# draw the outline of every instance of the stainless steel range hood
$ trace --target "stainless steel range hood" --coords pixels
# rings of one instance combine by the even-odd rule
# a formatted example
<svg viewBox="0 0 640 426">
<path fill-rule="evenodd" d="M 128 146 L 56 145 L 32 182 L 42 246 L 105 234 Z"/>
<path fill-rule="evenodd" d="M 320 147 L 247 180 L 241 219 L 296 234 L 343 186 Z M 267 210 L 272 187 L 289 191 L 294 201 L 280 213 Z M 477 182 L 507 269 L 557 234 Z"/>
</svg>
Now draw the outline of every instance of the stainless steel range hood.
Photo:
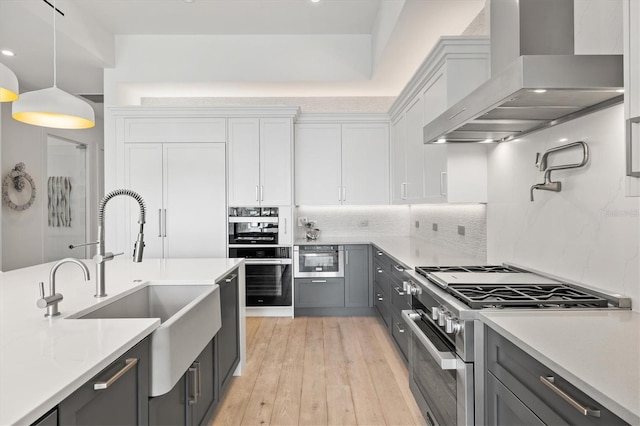
<svg viewBox="0 0 640 426">
<path fill-rule="evenodd" d="M 508 141 L 528 133 L 566 121 L 622 101 L 624 96 L 619 92 L 623 87 L 623 55 L 573 55 L 573 0 L 490 0 L 492 77 L 460 102 L 454 105 L 423 128 L 424 143 L 454 142 Z"/>
</svg>

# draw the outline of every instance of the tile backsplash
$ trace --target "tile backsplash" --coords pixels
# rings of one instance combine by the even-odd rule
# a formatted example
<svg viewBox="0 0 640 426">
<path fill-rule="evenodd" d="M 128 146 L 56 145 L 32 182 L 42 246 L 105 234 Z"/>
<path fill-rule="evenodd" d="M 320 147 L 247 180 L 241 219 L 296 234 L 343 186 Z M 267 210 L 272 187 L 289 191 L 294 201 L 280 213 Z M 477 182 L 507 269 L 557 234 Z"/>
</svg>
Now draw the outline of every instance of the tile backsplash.
<svg viewBox="0 0 640 426">
<path fill-rule="evenodd" d="M 423 239 L 446 248 L 451 248 L 477 258 L 481 262 L 486 261 L 486 205 L 480 204 L 467 205 L 359 206 L 300 206 L 296 208 L 296 220 L 303 217 L 310 221 L 316 221 L 322 238 L 349 237 L 361 237 L 365 239 L 373 237 L 413 237 Z M 304 227 L 296 227 L 296 238 L 304 238 Z M 464 227 L 464 235 L 459 234 L 459 227 Z M 432 231 L 434 222 L 439 230 Z M 417 221 L 420 227 L 415 227 Z"/>
</svg>

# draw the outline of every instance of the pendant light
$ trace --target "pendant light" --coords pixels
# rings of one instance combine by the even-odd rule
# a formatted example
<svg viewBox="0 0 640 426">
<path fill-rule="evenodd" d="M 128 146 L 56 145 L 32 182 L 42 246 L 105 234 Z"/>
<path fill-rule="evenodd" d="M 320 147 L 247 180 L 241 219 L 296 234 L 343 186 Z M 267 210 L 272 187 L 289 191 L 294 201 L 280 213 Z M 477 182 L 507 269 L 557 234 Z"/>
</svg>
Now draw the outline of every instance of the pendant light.
<svg viewBox="0 0 640 426">
<path fill-rule="evenodd" d="M 84 129 L 93 127 L 95 123 L 95 116 L 93 108 L 87 103 L 57 87 L 56 53 L 56 4 L 54 0 L 53 5 L 53 87 L 24 93 L 12 105 L 12 117 L 18 121 L 33 125 L 46 127 L 68 129 Z"/>
<path fill-rule="evenodd" d="M 16 76 L 8 67 L 1 63 L 0 64 L 0 102 L 13 102 L 19 98 L 18 80 Z"/>
</svg>

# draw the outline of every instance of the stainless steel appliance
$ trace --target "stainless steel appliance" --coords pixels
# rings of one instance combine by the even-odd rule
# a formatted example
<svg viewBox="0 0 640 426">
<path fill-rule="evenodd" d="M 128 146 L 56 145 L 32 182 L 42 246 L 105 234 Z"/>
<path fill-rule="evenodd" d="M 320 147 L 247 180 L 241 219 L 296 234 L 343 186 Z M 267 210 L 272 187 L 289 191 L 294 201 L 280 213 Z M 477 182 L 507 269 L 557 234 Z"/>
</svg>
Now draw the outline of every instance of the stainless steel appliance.
<svg viewBox="0 0 640 426">
<path fill-rule="evenodd" d="M 229 245 L 267 244 L 272 245 L 278 244 L 279 224 L 279 209 L 275 207 L 229 207 L 228 229 Z"/>
<path fill-rule="evenodd" d="M 412 296 L 412 309 L 403 311 L 401 315 L 411 330 L 409 365 L 410 369 L 410 387 L 429 425 L 470 425 L 483 422 L 482 386 L 483 382 L 482 370 L 474 367 L 475 363 L 483 360 L 482 345 L 477 345 L 480 336 L 478 314 L 481 309 L 567 309 L 630 308 L 630 299 L 617 295 L 608 295 L 536 273 L 506 265 L 489 265 L 485 266 L 451 266 L 419 267 L 409 273 L 411 280 L 404 283 L 405 288 Z"/>
<path fill-rule="evenodd" d="M 229 258 L 245 258 L 246 306 L 292 306 L 292 275 L 291 268 L 292 264 L 290 247 L 229 247 Z"/>
<path fill-rule="evenodd" d="M 338 245 L 303 245 L 294 247 L 294 278 L 338 277 L 344 277 L 344 246 Z"/>
</svg>

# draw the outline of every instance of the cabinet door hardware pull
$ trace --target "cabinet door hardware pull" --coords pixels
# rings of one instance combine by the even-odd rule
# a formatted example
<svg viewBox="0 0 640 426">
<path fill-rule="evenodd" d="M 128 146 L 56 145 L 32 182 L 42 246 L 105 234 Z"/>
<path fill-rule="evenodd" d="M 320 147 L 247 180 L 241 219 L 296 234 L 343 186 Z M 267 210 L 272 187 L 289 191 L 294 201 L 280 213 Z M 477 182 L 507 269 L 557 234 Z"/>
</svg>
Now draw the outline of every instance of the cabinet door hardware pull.
<svg viewBox="0 0 640 426">
<path fill-rule="evenodd" d="M 338 189 L 338 201 L 340 202 L 342 201 L 341 196 L 342 198 L 342 194 L 341 187 L 336 188 Z"/>
<path fill-rule="evenodd" d="M 255 187 L 255 200 L 258 201 L 259 201 L 259 187 L 257 184 Z"/>
<path fill-rule="evenodd" d="M 383 254 L 383 252 L 379 251 L 377 251 L 377 255 L 380 256 L 384 255 Z"/>
<path fill-rule="evenodd" d="M 264 187 L 262 184 L 260 187 L 260 201 L 264 201 Z"/>
<path fill-rule="evenodd" d="M 385 299 L 379 294 L 380 293 L 376 294 L 378 301 L 382 301 Z"/>
<path fill-rule="evenodd" d="M 377 268 L 377 272 L 380 273 L 384 273 L 384 270 L 381 268 Z"/>
<path fill-rule="evenodd" d="M 345 264 L 348 265 L 349 263 L 349 250 L 345 250 Z"/>
<path fill-rule="evenodd" d="M 328 281 L 326 280 L 311 280 L 312 283 L 325 283 Z"/>
<path fill-rule="evenodd" d="M 162 237 L 162 209 L 158 209 L 158 219 L 159 233 L 158 237 Z"/>
<path fill-rule="evenodd" d="M 633 133 L 634 125 L 637 126 L 640 122 L 640 116 L 636 116 L 638 117 L 633 117 L 626 120 L 626 172 L 627 176 L 636 177 L 640 177 L 640 170 L 634 170 L 634 165 L 633 156 L 635 155 L 634 149 L 639 147 L 634 147 Z"/>
<path fill-rule="evenodd" d="M 228 283 L 229 283 L 236 279 L 237 275 L 238 274 L 233 274 L 229 276 L 230 277 L 225 278 L 225 282 Z"/>
<path fill-rule="evenodd" d="M 346 187 L 342 187 L 342 201 L 345 202 L 346 202 Z"/>
<path fill-rule="evenodd" d="M 567 402 L 578 411 L 585 416 L 600 417 L 600 410 L 591 409 L 581 404 L 569 394 L 559 388 L 555 383 L 555 378 L 552 376 L 540 376 L 539 378 L 542 383 L 548 387 L 555 393 Z"/>
<path fill-rule="evenodd" d="M 187 369 L 191 377 L 191 395 L 189 396 L 188 405 L 192 405 L 196 404 L 198 399 L 197 390 L 197 367 L 195 362 Z"/>
<path fill-rule="evenodd" d="M 125 360 L 125 366 L 110 378 L 106 381 L 94 383 L 93 390 L 101 390 L 108 389 L 112 385 L 125 374 L 136 366 L 138 362 L 138 358 L 129 358 Z"/>
<path fill-rule="evenodd" d="M 394 269 L 395 269 L 399 272 L 403 272 L 406 270 L 399 265 L 393 265 Z"/>
<path fill-rule="evenodd" d="M 284 234 L 287 234 L 287 218 L 284 218 Z"/>
<path fill-rule="evenodd" d="M 394 287 L 394 288 L 398 295 L 403 296 L 405 295 L 405 292 L 399 287 Z"/>
<path fill-rule="evenodd" d="M 402 333 L 406 332 L 404 331 L 406 330 L 400 327 L 400 323 L 396 322 L 395 325 L 398 331 L 398 332 Z"/>
<path fill-rule="evenodd" d="M 446 196 L 447 195 L 446 184 L 446 180 L 447 172 L 441 172 L 440 175 L 440 192 L 442 196 Z"/>
<path fill-rule="evenodd" d="M 164 209 L 163 222 L 163 228 L 164 230 L 163 237 L 167 237 L 167 209 Z"/>
</svg>

